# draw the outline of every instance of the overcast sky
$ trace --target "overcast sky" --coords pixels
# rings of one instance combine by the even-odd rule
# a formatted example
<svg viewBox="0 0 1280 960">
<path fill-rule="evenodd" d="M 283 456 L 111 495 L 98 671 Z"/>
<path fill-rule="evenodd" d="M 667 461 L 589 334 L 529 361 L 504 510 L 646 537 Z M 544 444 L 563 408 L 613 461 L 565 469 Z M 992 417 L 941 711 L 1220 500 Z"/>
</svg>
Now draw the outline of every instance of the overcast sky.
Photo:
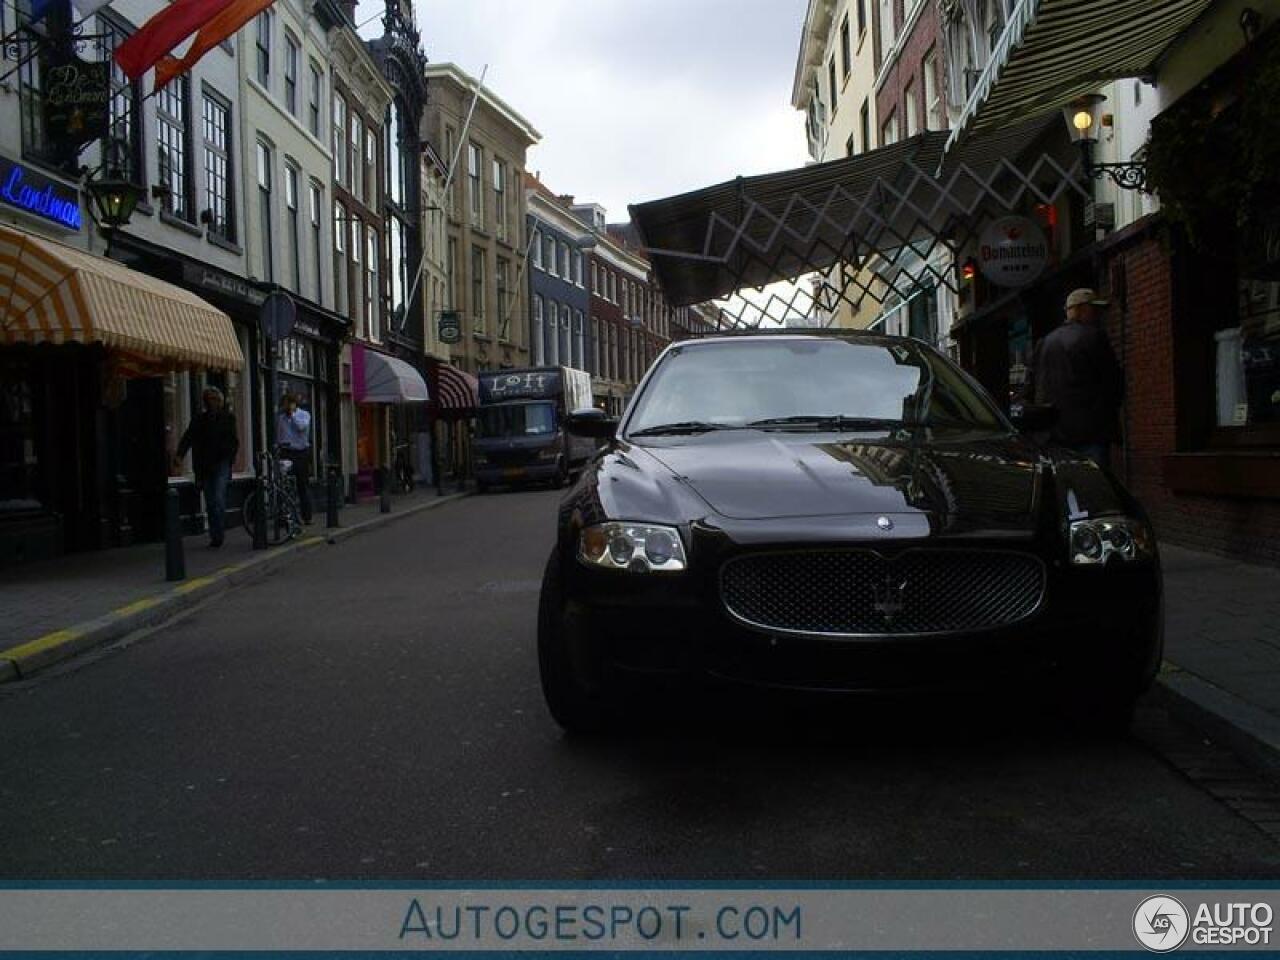
<svg viewBox="0 0 1280 960">
<path fill-rule="evenodd" d="M 418 22 L 427 56 L 431 61 L 452 61 L 475 77 L 488 64 L 486 84 L 542 132 L 543 141 L 529 152 L 528 166 L 556 192 L 605 205 L 611 221 L 626 219 L 626 204 L 663 197 L 731 178 L 799 166 L 807 160 L 802 117 L 789 102 L 806 0 L 416 0 Z M 361 0 L 357 21 L 379 14 L 383 0 Z M 377 21 L 361 31 L 366 37 L 381 31 Z"/>
</svg>

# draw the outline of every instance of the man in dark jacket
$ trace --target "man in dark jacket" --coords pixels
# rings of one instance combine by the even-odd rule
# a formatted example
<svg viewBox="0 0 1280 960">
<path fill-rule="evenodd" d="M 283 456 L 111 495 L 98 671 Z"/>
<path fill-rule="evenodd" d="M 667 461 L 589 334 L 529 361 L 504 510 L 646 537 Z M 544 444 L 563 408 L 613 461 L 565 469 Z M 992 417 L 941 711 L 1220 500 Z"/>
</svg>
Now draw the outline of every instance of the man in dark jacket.
<svg viewBox="0 0 1280 960">
<path fill-rule="evenodd" d="M 1100 308 L 1106 304 L 1092 289 L 1082 288 L 1071 292 L 1066 301 L 1066 323 L 1054 330 L 1037 345 L 1033 374 L 1035 403 L 1052 405 L 1060 414 L 1052 433 L 1053 440 L 1086 455 L 1102 466 L 1110 467 L 1110 444 L 1118 439 L 1117 412 L 1122 396 L 1122 373 L 1106 336 L 1099 326 Z"/>
<path fill-rule="evenodd" d="M 239 448 L 235 416 L 225 408 L 222 392 L 211 386 L 203 391 L 203 412 L 195 416 L 184 433 L 178 446 L 175 458 L 179 463 L 189 449 L 192 453 L 195 478 L 203 491 L 209 525 L 210 547 L 221 547 L 224 539 L 226 498 L 233 462 Z"/>
</svg>

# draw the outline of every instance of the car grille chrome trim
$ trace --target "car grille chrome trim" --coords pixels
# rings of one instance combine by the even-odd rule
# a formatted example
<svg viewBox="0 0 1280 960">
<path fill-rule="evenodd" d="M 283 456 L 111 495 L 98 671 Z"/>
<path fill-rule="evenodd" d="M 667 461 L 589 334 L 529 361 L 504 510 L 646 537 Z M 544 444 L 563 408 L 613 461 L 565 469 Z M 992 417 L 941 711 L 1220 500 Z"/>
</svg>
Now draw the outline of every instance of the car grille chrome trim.
<svg viewBox="0 0 1280 960">
<path fill-rule="evenodd" d="M 913 548 L 891 555 L 857 548 L 751 553 L 728 559 L 720 570 L 720 601 L 731 618 L 750 628 L 776 634 L 835 637 L 921 636 L 972 632 L 1013 625 L 1033 615 L 1043 602 L 1046 582 L 1045 564 L 1035 555 L 1002 550 Z"/>
</svg>

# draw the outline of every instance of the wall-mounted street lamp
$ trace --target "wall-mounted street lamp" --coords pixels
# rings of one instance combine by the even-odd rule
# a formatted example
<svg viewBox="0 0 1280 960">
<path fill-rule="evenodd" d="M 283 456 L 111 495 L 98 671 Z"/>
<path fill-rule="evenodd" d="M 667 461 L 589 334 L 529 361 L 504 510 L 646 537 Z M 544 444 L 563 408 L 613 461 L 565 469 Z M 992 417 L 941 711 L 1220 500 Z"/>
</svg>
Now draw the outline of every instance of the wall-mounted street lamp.
<svg viewBox="0 0 1280 960">
<path fill-rule="evenodd" d="M 1146 190 L 1146 166 L 1143 162 L 1098 163 L 1093 161 L 1093 148 L 1099 139 L 1102 120 L 1102 105 L 1107 98 L 1100 94 L 1089 94 L 1074 100 L 1064 108 L 1064 115 L 1072 142 L 1080 146 L 1085 174 L 1092 179 L 1100 179 L 1106 174 L 1119 188 L 1131 190 Z"/>
<path fill-rule="evenodd" d="M 127 225 L 143 194 L 143 188 L 131 182 L 116 169 L 101 177 L 88 176 L 83 187 L 89 198 L 95 221 L 105 230 L 112 231 Z"/>
</svg>

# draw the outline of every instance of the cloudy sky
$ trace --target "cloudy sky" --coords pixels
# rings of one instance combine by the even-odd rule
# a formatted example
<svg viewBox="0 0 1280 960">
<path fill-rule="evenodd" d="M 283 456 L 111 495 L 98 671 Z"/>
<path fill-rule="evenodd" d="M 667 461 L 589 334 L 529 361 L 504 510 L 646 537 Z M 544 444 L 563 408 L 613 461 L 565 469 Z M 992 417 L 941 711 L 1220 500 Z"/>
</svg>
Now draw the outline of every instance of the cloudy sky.
<svg viewBox="0 0 1280 960">
<path fill-rule="evenodd" d="M 544 140 L 530 152 L 528 165 L 556 192 L 606 205 L 610 220 L 626 219 L 626 204 L 659 198 L 731 178 L 799 166 L 806 161 L 802 116 L 788 103 L 806 0 L 415 0 L 425 50 L 431 61 L 452 61 L 476 77 L 487 63 L 486 84 L 541 131 Z M 357 21 L 378 15 L 383 0 L 361 0 Z M 369 37 L 381 30 L 376 20 L 360 32 Z"/>
</svg>

